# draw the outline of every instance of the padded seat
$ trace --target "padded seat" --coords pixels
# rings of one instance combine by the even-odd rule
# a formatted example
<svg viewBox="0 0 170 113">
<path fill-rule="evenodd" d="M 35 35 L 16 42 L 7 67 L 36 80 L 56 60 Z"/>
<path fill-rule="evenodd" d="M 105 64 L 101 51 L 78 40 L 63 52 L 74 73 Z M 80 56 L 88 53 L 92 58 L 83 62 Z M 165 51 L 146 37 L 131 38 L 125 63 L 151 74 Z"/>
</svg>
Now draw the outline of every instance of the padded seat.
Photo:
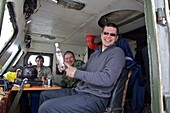
<svg viewBox="0 0 170 113">
<path fill-rule="evenodd" d="M 123 69 L 121 74 L 117 80 L 114 85 L 115 86 L 112 91 L 112 95 L 108 106 L 106 110 L 107 113 L 123 113 L 124 111 L 124 107 L 126 95 L 128 84 L 130 76 L 132 72 L 130 69 L 125 68 Z"/>
</svg>

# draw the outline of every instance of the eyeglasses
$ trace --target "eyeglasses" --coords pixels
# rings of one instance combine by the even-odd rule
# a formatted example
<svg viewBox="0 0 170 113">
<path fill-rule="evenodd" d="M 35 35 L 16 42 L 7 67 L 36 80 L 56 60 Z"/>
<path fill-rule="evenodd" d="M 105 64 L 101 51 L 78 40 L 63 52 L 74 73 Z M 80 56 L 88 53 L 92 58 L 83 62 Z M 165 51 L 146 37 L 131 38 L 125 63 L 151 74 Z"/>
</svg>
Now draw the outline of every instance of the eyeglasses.
<svg viewBox="0 0 170 113">
<path fill-rule="evenodd" d="M 117 34 L 105 32 L 102 33 L 105 35 L 109 35 L 114 37 L 118 35 Z"/>
</svg>

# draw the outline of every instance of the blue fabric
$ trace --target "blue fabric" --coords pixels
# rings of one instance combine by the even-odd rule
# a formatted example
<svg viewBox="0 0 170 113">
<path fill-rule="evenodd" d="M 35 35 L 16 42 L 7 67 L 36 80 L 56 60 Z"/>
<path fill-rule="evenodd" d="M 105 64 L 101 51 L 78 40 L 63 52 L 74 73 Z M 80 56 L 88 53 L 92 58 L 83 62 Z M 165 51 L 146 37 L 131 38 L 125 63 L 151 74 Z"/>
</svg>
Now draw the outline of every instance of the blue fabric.
<svg viewBox="0 0 170 113">
<path fill-rule="evenodd" d="M 132 74 L 129 81 L 129 86 L 128 84 L 129 89 L 132 89 L 132 113 L 141 113 L 144 105 L 145 88 L 145 83 L 142 76 L 141 66 L 134 61 L 131 63 L 136 64 L 132 66 L 134 67 L 130 67 L 130 65 L 128 68 L 132 69 Z"/>
<path fill-rule="evenodd" d="M 31 109 L 31 113 L 38 113 L 39 102 L 40 92 L 34 92 L 30 93 L 30 97 L 29 99 L 28 93 L 28 92 L 23 91 L 20 99 L 20 106 L 23 107 L 28 107 L 29 105 L 29 100 L 30 100 L 31 105 L 30 103 Z"/>
<path fill-rule="evenodd" d="M 22 94 L 19 101 L 21 107 L 25 107 L 30 105 L 29 104 L 28 92 L 22 92 Z"/>
<path fill-rule="evenodd" d="M 132 69 L 132 73 L 130 78 L 128 88 L 131 89 L 132 89 L 132 104 L 131 102 L 132 109 L 132 113 L 141 113 L 144 105 L 145 88 L 145 83 L 143 79 L 142 74 L 141 66 L 135 61 L 134 60 L 133 55 L 130 48 L 128 41 L 124 39 L 119 39 L 121 40 L 118 40 L 116 44 L 117 44 L 118 47 L 122 48 L 124 52 L 126 57 L 129 57 L 133 60 L 126 60 L 126 66 L 124 66 L 128 69 Z M 126 113 L 126 110 L 125 111 Z"/>
<path fill-rule="evenodd" d="M 30 94 L 31 104 L 31 113 L 38 113 L 39 104 L 40 92 L 34 92 Z"/>
<path fill-rule="evenodd" d="M 125 56 L 131 57 L 133 60 L 133 55 L 131 49 L 127 40 L 121 38 L 121 39 L 116 42 L 117 47 L 118 47 L 122 48 L 125 54 Z"/>
</svg>

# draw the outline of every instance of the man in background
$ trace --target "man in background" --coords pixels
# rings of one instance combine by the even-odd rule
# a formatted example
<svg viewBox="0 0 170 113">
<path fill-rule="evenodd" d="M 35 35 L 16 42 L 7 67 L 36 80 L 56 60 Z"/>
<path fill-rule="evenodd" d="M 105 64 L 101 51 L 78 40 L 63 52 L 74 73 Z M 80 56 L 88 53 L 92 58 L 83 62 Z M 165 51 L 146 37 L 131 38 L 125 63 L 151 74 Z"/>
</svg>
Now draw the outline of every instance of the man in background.
<svg viewBox="0 0 170 113">
<path fill-rule="evenodd" d="M 38 71 L 37 77 L 41 80 L 43 85 L 46 85 L 47 83 L 47 78 L 53 80 L 54 78 L 52 72 L 51 74 L 51 69 L 49 67 L 45 66 L 44 65 L 44 57 L 40 55 L 38 55 L 35 60 L 36 64 L 37 64 L 36 67 L 37 73 Z M 30 98 L 31 102 L 31 113 L 38 113 L 39 100 L 40 92 L 33 92 L 35 93 L 31 93 L 30 96 L 31 100 Z"/>
<path fill-rule="evenodd" d="M 30 113 L 30 110 L 31 112 L 32 113 L 38 113 L 39 100 L 40 92 L 32 92 L 34 93 L 23 92 L 20 99 L 20 113 Z M 42 84 L 47 84 L 47 80 L 45 79 L 49 78 L 53 80 L 53 73 L 52 75 L 51 70 L 49 67 L 42 65 L 44 64 L 44 60 L 43 56 L 39 55 L 35 58 L 35 61 L 37 65 L 35 67 L 38 73 L 37 72 L 37 76 L 42 82 Z M 30 106 L 31 104 L 31 110 L 30 109 L 29 111 Z M 18 72 L 17 74 L 19 74 Z M 21 76 L 20 74 L 19 76 Z M 20 73 L 21 75 L 21 72 Z"/>
<path fill-rule="evenodd" d="M 48 78 L 53 80 L 54 78 L 52 72 L 51 74 L 51 69 L 49 67 L 42 65 L 44 64 L 44 60 L 43 56 L 39 55 L 38 55 L 35 60 L 35 61 L 37 65 L 36 64 L 36 69 L 38 73 L 37 77 L 38 77 L 42 80 L 43 84 L 46 84 L 47 81 L 45 80 Z"/>
<path fill-rule="evenodd" d="M 74 53 L 71 51 L 66 51 L 63 56 L 64 57 L 64 61 L 70 65 L 74 67 L 78 67 L 84 64 L 84 62 L 80 60 L 76 60 L 75 57 Z M 61 83 L 61 87 L 66 88 L 74 88 L 80 80 L 76 78 L 72 78 L 67 76 L 66 75 L 65 71 L 63 77 L 62 75 Z"/>
</svg>

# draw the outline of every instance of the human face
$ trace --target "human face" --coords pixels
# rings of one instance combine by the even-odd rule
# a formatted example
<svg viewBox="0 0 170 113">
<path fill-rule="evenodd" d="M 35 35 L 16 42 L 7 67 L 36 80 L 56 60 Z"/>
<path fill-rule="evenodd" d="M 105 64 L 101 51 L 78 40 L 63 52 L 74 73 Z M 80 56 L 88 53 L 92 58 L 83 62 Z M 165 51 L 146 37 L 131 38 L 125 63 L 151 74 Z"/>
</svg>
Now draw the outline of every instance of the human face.
<svg viewBox="0 0 170 113">
<path fill-rule="evenodd" d="M 37 58 L 36 61 L 37 67 L 42 67 L 44 62 L 42 59 Z"/>
<path fill-rule="evenodd" d="M 65 62 L 69 64 L 69 65 L 73 65 L 75 61 L 75 60 L 74 56 L 70 53 L 66 53 L 68 54 L 65 54 L 65 59 L 64 57 Z"/>
<path fill-rule="evenodd" d="M 102 33 L 101 33 L 102 47 L 102 51 L 103 51 L 109 46 L 116 42 L 118 38 L 117 31 L 117 29 L 113 27 L 107 26 L 105 26 Z"/>
</svg>

